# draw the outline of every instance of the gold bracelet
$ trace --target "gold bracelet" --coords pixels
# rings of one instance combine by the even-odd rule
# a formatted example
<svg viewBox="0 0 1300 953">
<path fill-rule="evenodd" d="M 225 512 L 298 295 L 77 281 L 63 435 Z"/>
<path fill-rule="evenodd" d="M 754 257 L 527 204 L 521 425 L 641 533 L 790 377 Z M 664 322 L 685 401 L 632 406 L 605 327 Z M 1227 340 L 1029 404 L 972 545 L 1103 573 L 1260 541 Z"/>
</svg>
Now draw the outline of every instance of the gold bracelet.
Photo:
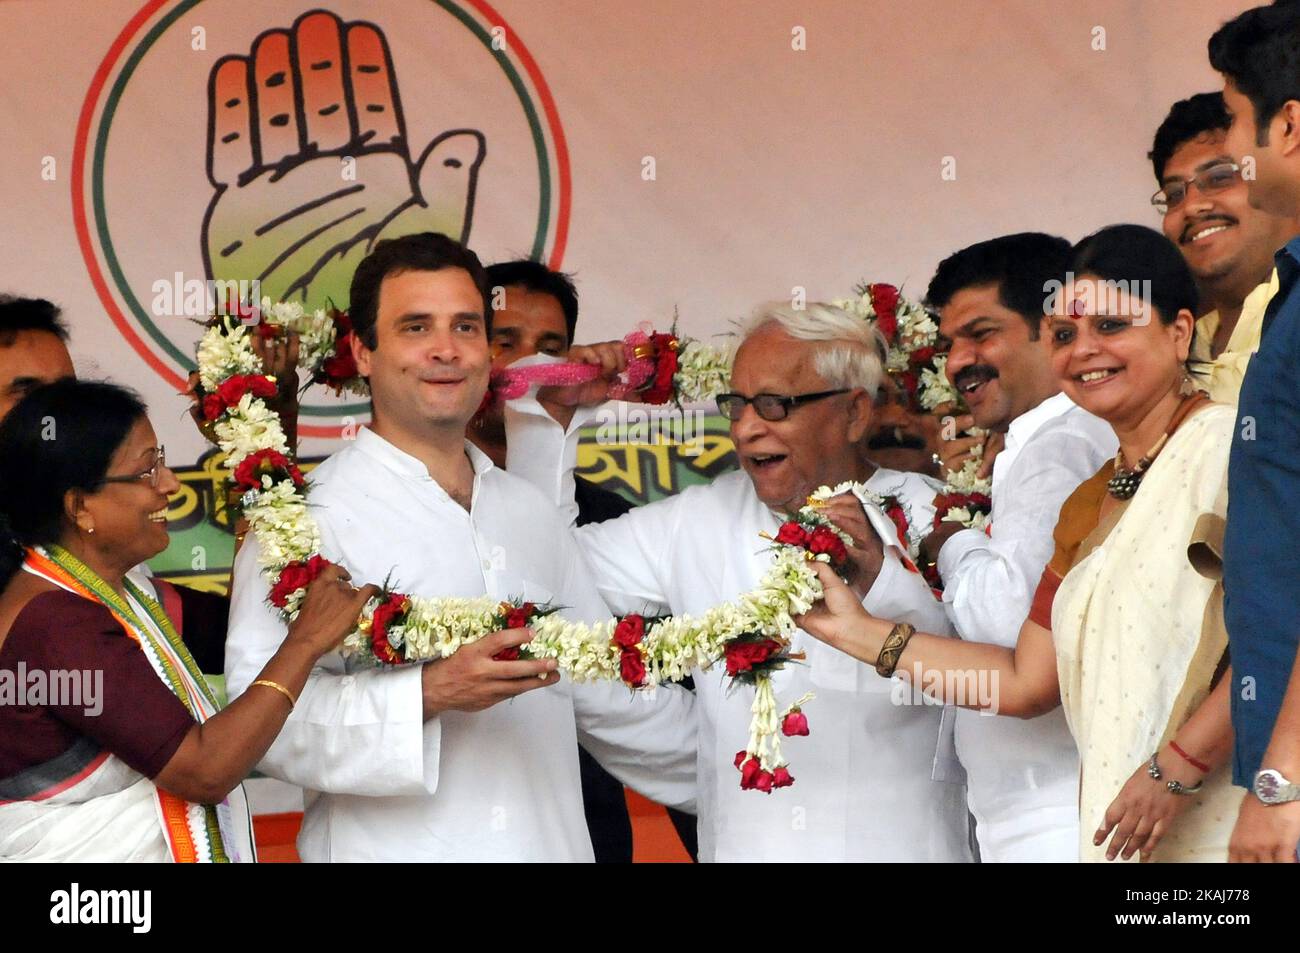
<svg viewBox="0 0 1300 953">
<path fill-rule="evenodd" d="M 891 677 L 907 644 L 916 631 L 914 626 L 908 623 L 901 622 L 894 625 L 884 641 L 875 666 L 877 673 L 882 677 Z"/>
<path fill-rule="evenodd" d="M 296 697 L 284 686 L 271 680 L 265 679 L 258 679 L 252 683 L 252 686 L 262 686 L 271 688 L 283 694 L 289 701 L 292 708 L 296 707 Z"/>
</svg>

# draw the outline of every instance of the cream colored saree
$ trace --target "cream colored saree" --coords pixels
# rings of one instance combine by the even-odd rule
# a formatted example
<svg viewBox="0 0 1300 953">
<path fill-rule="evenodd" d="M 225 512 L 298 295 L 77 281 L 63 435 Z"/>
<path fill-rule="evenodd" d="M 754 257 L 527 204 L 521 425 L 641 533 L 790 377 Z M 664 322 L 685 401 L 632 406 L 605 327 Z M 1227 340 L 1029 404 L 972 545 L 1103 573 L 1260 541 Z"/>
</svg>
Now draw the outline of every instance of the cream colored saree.
<svg viewBox="0 0 1300 953">
<path fill-rule="evenodd" d="M 1220 536 L 1227 505 L 1227 461 L 1236 412 L 1230 407 L 1209 404 L 1178 427 L 1146 475 L 1137 494 L 1124 507 L 1111 513 L 1083 542 L 1053 601 L 1052 621 L 1063 707 L 1081 754 L 1080 860 L 1103 861 L 1105 847 L 1093 847 L 1092 838 L 1107 808 L 1133 773 L 1176 732 L 1206 697 L 1227 645 L 1222 622 L 1222 588 L 1206 573 L 1215 534 Z M 1151 856 L 1154 861 L 1226 861 L 1228 842 L 1244 790 L 1232 787 L 1228 765 L 1210 775 Z"/>
</svg>

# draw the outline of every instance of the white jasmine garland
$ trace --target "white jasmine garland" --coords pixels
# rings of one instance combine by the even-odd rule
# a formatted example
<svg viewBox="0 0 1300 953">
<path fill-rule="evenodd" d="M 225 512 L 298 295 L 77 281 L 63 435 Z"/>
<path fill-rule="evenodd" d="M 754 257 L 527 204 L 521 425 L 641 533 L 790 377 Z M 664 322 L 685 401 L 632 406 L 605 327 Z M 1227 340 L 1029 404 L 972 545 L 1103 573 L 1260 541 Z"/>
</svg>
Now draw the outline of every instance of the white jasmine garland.
<svg viewBox="0 0 1300 953">
<path fill-rule="evenodd" d="M 533 639 L 523 647 L 530 656 L 556 658 L 559 669 L 574 681 L 622 680 L 622 652 L 637 651 L 645 668 L 644 688 L 710 668 L 725 656 L 728 642 L 747 634 L 776 640 L 783 654 L 796 627 L 793 617 L 811 609 L 824 593 L 810 562 L 831 560 L 825 553 L 813 557 L 800 546 L 774 545 L 771 563 L 754 589 L 697 617 L 679 616 L 647 623 L 641 643 L 629 650 L 613 641 L 616 619 L 589 625 L 549 613 L 530 621 Z M 404 611 L 383 630 L 389 646 L 406 662 L 444 658 L 498 629 L 502 603 L 490 598 L 432 598 L 410 594 Z M 246 491 L 241 498 L 243 513 L 257 538 L 264 578 L 274 587 L 287 565 L 307 563 L 319 552 L 319 529 L 307 506 L 305 489 L 286 477 L 261 476 L 261 488 Z M 246 456 L 265 449 L 291 456 L 278 415 L 261 399 L 248 392 L 215 422 L 214 431 L 226 457 L 224 465 L 231 473 Z M 230 320 L 204 335 L 198 350 L 201 380 L 211 392 L 232 375 L 263 373 L 249 342 L 250 329 Z M 298 304 L 262 302 L 261 320 L 298 331 L 301 337 L 300 358 L 314 367 L 329 358 L 334 339 L 333 322 L 320 311 L 308 314 Z M 779 740 L 780 721 L 768 669 L 753 671 L 755 698 L 748 753 L 769 773 L 785 766 Z M 682 379 L 696 397 L 725 382 L 723 359 L 713 349 L 687 344 Z M 797 517 L 804 527 L 828 527 L 847 545 L 852 539 L 823 516 L 820 508 L 829 497 L 850 491 L 867 502 L 884 500 L 857 483 L 816 490 Z M 386 601 L 375 597 L 364 607 L 356 629 L 343 640 L 344 651 L 356 659 L 376 661 L 372 639 L 375 612 Z M 299 612 L 306 588 L 285 595 L 284 617 L 291 621 Z"/>
<path fill-rule="evenodd" d="M 695 403 L 709 400 L 726 391 L 730 381 L 732 356 L 729 352 L 694 340 L 686 340 L 678 353 L 678 369 L 674 378 L 674 384 L 680 403 Z"/>
</svg>

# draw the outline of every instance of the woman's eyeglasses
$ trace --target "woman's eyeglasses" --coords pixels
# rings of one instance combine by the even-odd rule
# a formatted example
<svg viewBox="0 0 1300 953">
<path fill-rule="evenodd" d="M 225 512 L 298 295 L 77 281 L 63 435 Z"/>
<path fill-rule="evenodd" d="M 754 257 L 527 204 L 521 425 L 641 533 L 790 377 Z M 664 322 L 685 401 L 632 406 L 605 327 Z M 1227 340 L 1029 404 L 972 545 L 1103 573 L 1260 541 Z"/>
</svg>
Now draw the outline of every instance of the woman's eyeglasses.
<svg viewBox="0 0 1300 953">
<path fill-rule="evenodd" d="M 131 483 L 146 480 L 153 489 L 158 489 L 161 479 L 162 471 L 166 468 L 165 447 L 160 446 L 153 449 L 153 463 L 150 468 L 142 472 L 130 475 L 104 477 L 102 483 Z"/>
</svg>

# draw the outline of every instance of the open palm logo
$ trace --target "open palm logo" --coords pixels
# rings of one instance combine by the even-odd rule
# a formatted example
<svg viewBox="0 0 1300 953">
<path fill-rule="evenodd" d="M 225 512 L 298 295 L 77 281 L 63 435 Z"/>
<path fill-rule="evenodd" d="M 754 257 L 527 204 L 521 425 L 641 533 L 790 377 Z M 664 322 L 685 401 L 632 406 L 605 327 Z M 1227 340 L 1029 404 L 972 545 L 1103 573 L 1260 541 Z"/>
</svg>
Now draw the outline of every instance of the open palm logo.
<svg viewBox="0 0 1300 953">
<path fill-rule="evenodd" d="M 73 222 L 89 282 L 116 331 L 167 389 L 182 390 L 192 368 L 200 321 L 233 294 L 346 307 L 354 268 L 380 239 L 435 230 L 472 244 L 485 259 L 526 254 L 559 269 L 565 253 L 572 202 L 571 170 L 560 112 L 539 63 L 510 24 L 487 0 L 390 0 L 366 6 L 374 22 L 289 0 L 149 0 L 106 49 L 86 91 L 74 139 L 71 184 Z M 308 394 L 300 409 L 300 436 L 330 438 L 367 407 L 316 389 Z M 492 164 L 483 165 L 489 140 Z"/>
<path fill-rule="evenodd" d="M 219 281 L 260 281 L 261 294 L 275 300 L 299 300 L 309 307 L 347 304 L 350 280 L 357 265 L 379 239 L 424 231 L 442 232 L 465 243 L 470 232 L 478 171 L 486 153 L 483 133 L 473 129 L 450 130 L 437 135 L 413 159 L 387 39 L 374 23 L 343 21 L 333 13 L 317 9 L 298 18 L 290 29 L 268 29 L 255 38 L 248 55 L 223 56 L 212 68 L 208 86 L 207 176 L 215 190 L 203 220 L 203 256 L 208 278 Z"/>
</svg>

